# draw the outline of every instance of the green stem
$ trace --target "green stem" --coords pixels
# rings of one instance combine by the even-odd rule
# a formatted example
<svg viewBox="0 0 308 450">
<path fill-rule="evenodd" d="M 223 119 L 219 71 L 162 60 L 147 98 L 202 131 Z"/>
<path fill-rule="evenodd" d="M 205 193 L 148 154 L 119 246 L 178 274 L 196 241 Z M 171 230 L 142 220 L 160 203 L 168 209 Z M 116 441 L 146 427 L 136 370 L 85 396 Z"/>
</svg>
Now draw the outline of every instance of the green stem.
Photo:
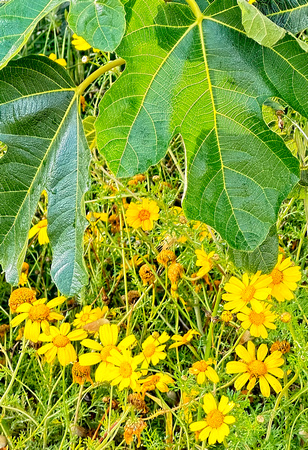
<svg viewBox="0 0 308 450">
<path fill-rule="evenodd" d="M 207 361 L 210 355 L 211 350 L 211 346 L 212 336 L 214 326 L 214 322 L 211 320 L 209 327 L 206 344 L 205 359 L 205 361 Z M 216 316 L 220 302 L 222 294 L 222 290 L 220 289 L 216 297 L 216 300 L 212 314 L 213 319 Z"/>
<path fill-rule="evenodd" d="M 101 67 L 94 72 L 81 83 L 76 89 L 76 91 L 77 95 L 81 95 L 87 88 L 89 86 L 99 77 L 103 74 L 118 66 L 125 64 L 125 60 L 123 58 L 119 58 L 119 59 L 112 61 Z"/>
<path fill-rule="evenodd" d="M 81 402 L 82 394 L 84 385 L 82 383 L 80 386 L 79 393 L 77 401 L 76 410 L 73 425 L 75 427 L 77 423 L 78 419 L 78 415 Z"/>
<path fill-rule="evenodd" d="M 186 1 L 190 7 L 196 18 L 198 22 L 202 20 L 203 19 L 203 15 L 198 5 L 195 0 L 186 0 Z"/>
<path fill-rule="evenodd" d="M 12 375 L 11 380 L 8 386 L 1 399 L 0 400 L 0 406 L 2 405 L 5 399 L 9 393 L 13 385 L 15 380 L 18 373 L 19 368 L 26 350 L 26 342 L 24 336 L 23 339 L 22 347 L 18 362 Z"/>
</svg>

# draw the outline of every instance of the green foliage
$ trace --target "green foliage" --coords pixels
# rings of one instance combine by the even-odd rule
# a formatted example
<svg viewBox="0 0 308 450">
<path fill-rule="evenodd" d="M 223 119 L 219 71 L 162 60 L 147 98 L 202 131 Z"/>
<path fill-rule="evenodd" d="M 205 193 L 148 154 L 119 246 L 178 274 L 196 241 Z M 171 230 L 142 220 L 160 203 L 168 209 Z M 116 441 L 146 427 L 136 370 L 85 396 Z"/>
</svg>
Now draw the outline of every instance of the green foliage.
<svg viewBox="0 0 308 450">
<path fill-rule="evenodd" d="M 68 21 L 71 28 L 76 34 L 81 36 L 90 44 L 95 48 L 105 51 L 114 51 L 119 44 L 124 34 L 125 28 L 125 10 L 120 0 L 99 0 L 94 2 L 93 0 L 72 0 Z"/>
<path fill-rule="evenodd" d="M 88 282 L 83 260 L 83 234 L 86 222 L 83 216 L 83 196 L 88 187 L 89 152 L 78 111 L 78 100 L 73 83 L 63 68 L 45 57 L 33 56 L 10 63 L 0 74 L 0 139 L 8 145 L 8 151 L 0 160 L 0 261 L 10 283 L 16 284 L 26 252 L 29 228 L 41 194 L 45 188 L 48 193 L 48 232 L 53 252 L 53 262 L 51 273 L 61 292 L 69 296 L 77 292 Z"/>
<path fill-rule="evenodd" d="M 308 4 L 307 0 L 258 0 L 256 5 L 260 10 L 261 12 L 278 25 L 293 33 L 298 33 L 304 30 L 308 27 Z"/>
<path fill-rule="evenodd" d="M 265 16 L 255 7 L 247 2 L 247 0 L 238 0 L 238 3 L 242 11 L 242 22 L 246 32 L 247 36 L 253 39 L 258 43 L 267 47 L 271 47 L 277 43 L 281 39 L 285 36 L 285 30 L 277 25 Z"/>
<path fill-rule="evenodd" d="M 6 65 L 9 60 L 17 54 L 27 41 L 31 35 L 35 27 L 40 20 L 57 6 L 61 4 L 62 0 L 37 0 L 31 4 L 31 9 L 28 3 L 23 0 L 11 0 L 0 8 L 0 69 Z"/>
</svg>

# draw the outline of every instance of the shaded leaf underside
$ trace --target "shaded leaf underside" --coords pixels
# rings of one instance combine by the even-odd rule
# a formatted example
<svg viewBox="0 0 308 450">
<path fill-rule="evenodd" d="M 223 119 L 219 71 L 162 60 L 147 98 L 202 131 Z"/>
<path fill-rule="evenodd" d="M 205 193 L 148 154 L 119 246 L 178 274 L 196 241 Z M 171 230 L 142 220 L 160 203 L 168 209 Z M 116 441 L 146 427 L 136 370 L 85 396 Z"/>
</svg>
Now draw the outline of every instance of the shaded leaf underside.
<svg viewBox="0 0 308 450">
<path fill-rule="evenodd" d="M 308 0 L 261 0 L 256 3 L 256 5 L 260 10 L 264 14 L 274 22 L 281 27 L 295 34 L 300 32 L 308 28 Z"/>
<path fill-rule="evenodd" d="M 99 119 L 96 123 L 99 148 L 107 158 L 110 168 L 119 176 L 129 176 L 143 171 L 163 158 L 171 138 L 177 131 L 182 134 L 186 150 L 187 176 L 184 205 L 188 218 L 203 221 L 215 228 L 230 245 L 239 250 L 252 251 L 263 242 L 276 218 L 280 204 L 299 178 L 298 161 L 292 156 L 280 137 L 268 129 L 262 118 L 261 105 L 270 96 L 279 96 L 304 115 L 308 115 L 308 69 L 306 55 L 294 39 L 289 36 L 278 42 L 273 49 L 263 47 L 246 37 L 241 21 L 241 12 L 235 0 L 216 0 L 206 9 L 202 22 L 198 24 L 187 6 L 155 0 L 150 4 L 144 0 L 132 0 L 126 4 L 129 21 L 127 33 L 117 52 L 128 62 L 125 72 L 106 94 L 101 102 Z"/>
<path fill-rule="evenodd" d="M 78 100 L 75 94 L 74 85 L 64 69 L 47 58 L 38 56 L 23 58 L 10 64 L 0 72 L 0 140 L 8 145 L 8 151 L 0 160 L 0 263 L 6 272 L 7 281 L 16 284 L 24 258 L 28 240 L 28 231 L 42 191 L 46 188 L 48 195 L 48 233 L 53 251 L 52 276 L 61 292 L 66 295 L 76 294 L 87 281 L 86 271 L 83 260 L 83 234 L 86 224 L 82 206 L 83 196 L 88 187 L 89 152 L 78 111 Z"/>
</svg>

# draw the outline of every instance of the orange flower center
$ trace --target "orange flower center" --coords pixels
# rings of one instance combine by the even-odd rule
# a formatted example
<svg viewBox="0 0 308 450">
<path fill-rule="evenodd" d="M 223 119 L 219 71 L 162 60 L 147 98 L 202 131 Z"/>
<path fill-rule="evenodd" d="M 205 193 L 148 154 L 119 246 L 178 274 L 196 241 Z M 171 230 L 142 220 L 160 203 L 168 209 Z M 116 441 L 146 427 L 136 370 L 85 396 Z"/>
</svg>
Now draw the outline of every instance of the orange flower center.
<svg viewBox="0 0 308 450">
<path fill-rule="evenodd" d="M 274 268 L 271 274 L 271 275 L 273 279 L 273 284 L 280 284 L 283 280 L 283 272 L 282 272 L 276 268 Z"/>
<path fill-rule="evenodd" d="M 197 362 L 193 365 L 194 369 L 198 370 L 200 372 L 205 372 L 207 370 L 208 366 L 208 364 L 204 361 L 202 360 Z"/>
<path fill-rule="evenodd" d="M 150 212 L 146 210 L 141 210 L 138 215 L 139 219 L 142 221 L 148 220 L 150 217 Z"/>
<path fill-rule="evenodd" d="M 53 343 L 56 347 L 61 348 L 65 347 L 66 345 L 70 343 L 70 341 L 68 337 L 60 334 L 53 338 Z"/>
<path fill-rule="evenodd" d="M 266 374 L 267 372 L 267 368 L 264 362 L 257 360 L 255 360 L 248 364 L 247 371 L 253 376 L 258 377 Z"/>
<path fill-rule="evenodd" d="M 224 415 L 219 410 L 215 409 L 211 411 L 210 411 L 206 418 L 206 421 L 209 427 L 218 429 L 224 422 Z"/>
<path fill-rule="evenodd" d="M 107 345 L 100 351 L 100 355 L 102 362 L 106 362 L 108 357 L 110 356 L 110 352 L 113 348 L 114 349 L 118 350 L 116 346 L 112 345 Z"/>
<path fill-rule="evenodd" d="M 47 227 L 47 219 L 45 219 L 43 220 L 39 222 L 38 221 L 37 227 L 41 229 L 42 228 Z"/>
<path fill-rule="evenodd" d="M 83 314 L 80 320 L 84 322 L 86 322 L 89 318 L 89 314 L 85 313 L 86 314 Z"/>
<path fill-rule="evenodd" d="M 256 288 L 254 286 L 250 285 L 245 288 L 242 294 L 242 299 L 247 303 L 252 300 L 255 294 L 256 290 Z"/>
<path fill-rule="evenodd" d="M 258 326 L 258 325 L 262 325 L 265 321 L 265 316 L 263 312 L 259 313 L 255 312 L 256 311 L 251 311 L 251 312 L 249 315 L 249 319 L 251 323 Z"/>
<path fill-rule="evenodd" d="M 44 304 L 39 304 L 41 305 L 36 305 L 31 307 L 28 314 L 29 314 L 29 319 L 31 319 L 33 321 L 38 321 L 40 322 L 47 319 L 50 313 L 50 309 Z"/>
<path fill-rule="evenodd" d="M 125 361 L 126 362 L 122 362 L 119 368 L 120 370 L 120 375 L 124 378 L 129 378 L 132 374 L 133 370 L 132 369 L 131 364 Z"/>
<path fill-rule="evenodd" d="M 145 349 L 143 351 L 144 356 L 146 357 L 150 357 L 155 353 L 156 347 L 152 342 L 151 344 L 147 345 Z"/>
</svg>

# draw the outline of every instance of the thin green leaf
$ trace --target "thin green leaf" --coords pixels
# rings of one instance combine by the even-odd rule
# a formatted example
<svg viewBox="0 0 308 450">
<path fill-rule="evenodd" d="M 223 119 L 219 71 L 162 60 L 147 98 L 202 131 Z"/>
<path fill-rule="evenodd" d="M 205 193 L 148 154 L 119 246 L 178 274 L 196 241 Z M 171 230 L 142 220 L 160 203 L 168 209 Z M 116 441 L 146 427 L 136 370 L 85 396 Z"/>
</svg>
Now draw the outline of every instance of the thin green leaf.
<svg viewBox="0 0 308 450">
<path fill-rule="evenodd" d="M 0 140 L 8 145 L 8 151 L 0 160 L 0 263 L 6 274 L 7 281 L 13 284 L 17 284 L 28 241 L 28 232 L 42 191 L 46 188 L 48 195 L 48 233 L 53 253 L 53 260 L 51 274 L 60 291 L 66 295 L 76 294 L 87 281 L 87 276 L 83 258 L 83 235 L 86 223 L 83 213 L 83 196 L 88 187 L 89 179 L 88 169 L 89 163 L 89 152 L 81 121 L 78 114 L 78 99 L 73 82 L 62 67 L 45 57 L 31 56 L 12 62 L 0 72 Z"/>
<path fill-rule="evenodd" d="M 92 47 L 97 48 L 103 51 L 114 51 L 121 41 L 125 31 L 125 10 L 120 0 L 72 0 L 68 21 L 69 25 L 76 34 L 83 37 Z"/>
<path fill-rule="evenodd" d="M 56 7 L 64 2 L 60 0 L 35 0 L 30 3 L 24 0 L 11 0 L 0 7 L 0 69 L 4 67 L 20 50 L 25 44 L 31 35 L 38 22 L 46 15 Z"/>
<path fill-rule="evenodd" d="M 247 36 L 253 39 L 260 44 L 267 47 L 271 47 L 277 43 L 281 39 L 285 36 L 285 30 L 278 26 L 264 15 L 253 5 L 248 3 L 247 0 L 237 0 L 238 4 L 241 9 L 242 13 L 242 22 L 246 32 Z"/>
<path fill-rule="evenodd" d="M 281 202 L 299 179 L 299 165 L 279 136 L 267 128 L 262 116 L 262 103 L 269 97 L 280 97 L 303 115 L 308 115 L 308 74 L 307 57 L 294 38 L 287 36 L 272 48 L 264 47 L 247 37 L 241 22 L 241 11 L 235 0 L 216 0 L 206 10 L 202 19 L 197 22 L 188 6 L 156 0 L 150 3 L 144 0 L 137 0 L 126 5 L 129 20 L 127 33 L 117 51 L 127 62 L 126 71 L 105 95 L 100 106 L 100 114 L 96 123 L 98 146 L 105 156 L 112 171 L 121 177 L 141 173 L 164 157 L 169 141 L 179 131 L 184 139 L 186 155 L 186 183 L 184 208 L 189 219 L 201 220 L 216 229 L 231 246 L 240 250 L 252 251 L 263 242 L 276 219 Z"/>
</svg>

